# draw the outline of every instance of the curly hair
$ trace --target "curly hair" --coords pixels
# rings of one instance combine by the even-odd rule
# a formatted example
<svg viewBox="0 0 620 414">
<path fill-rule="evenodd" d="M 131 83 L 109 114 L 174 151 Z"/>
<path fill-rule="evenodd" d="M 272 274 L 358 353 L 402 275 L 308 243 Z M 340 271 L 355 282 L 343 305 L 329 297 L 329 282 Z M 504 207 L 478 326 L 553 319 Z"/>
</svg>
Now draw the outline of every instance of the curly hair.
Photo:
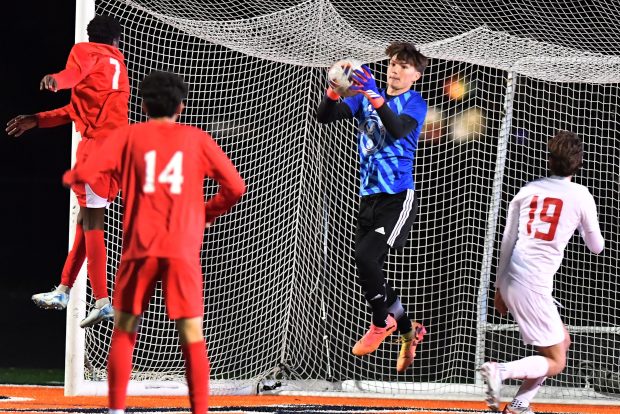
<svg viewBox="0 0 620 414">
<path fill-rule="evenodd" d="M 103 15 L 97 15 L 87 24 L 87 32 L 90 42 L 101 43 L 111 45 L 113 44 L 114 40 L 120 39 L 122 32 L 122 27 L 118 20 L 111 16 Z"/>
<path fill-rule="evenodd" d="M 180 103 L 184 101 L 188 92 L 188 87 L 180 76 L 170 72 L 156 71 L 152 71 L 149 75 L 144 78 L 140 86 L 140 93 L 147 112 L 150 117 L 170 117 L 174 115 Z"/>
<path fill-rule="evenodd" d="M 413 65 L 419 73 L 423 73 L 428 64 L 428 58 L 421 53 L 412 43 L 404 42 L 393 42 L 386 48 L 385 52 L 390 58 L 395 57 L 399 60 L 406 62 Z"/>
<path fill-rule="evenodd" d="M 560 176 L 570 176 L 574 174 L 581 168 L 583 161 L 583 144 L 581 138 L 575 133 L 568 131 L 560 131 L 548 141 L 548 148 L 550 161 L 549 166 L 552 174 Z"/>
</svg>

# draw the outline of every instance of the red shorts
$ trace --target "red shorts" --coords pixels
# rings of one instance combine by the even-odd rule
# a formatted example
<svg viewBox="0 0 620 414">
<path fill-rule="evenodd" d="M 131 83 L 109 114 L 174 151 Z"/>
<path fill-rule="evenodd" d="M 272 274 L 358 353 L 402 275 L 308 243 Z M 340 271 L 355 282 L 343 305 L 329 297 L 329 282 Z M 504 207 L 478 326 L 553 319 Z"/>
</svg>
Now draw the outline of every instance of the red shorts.
<svg viewBox="0 0 620 414">
<path fill-rule="evenodd" d="M 163 294 L 168 316 L 172 319 L 202 317 L 204 313 L 203 290 L 203 279 L 200 264 L 198 260 L 194 263 L 189 263 L 185 260 L 172 258 L 147 257 L 142 259 L 130 260 L 122 260 L 117 273 L 113 296 L 113 305 L 115 309 L 134 315 L 141 315 L 147 307 L 155 288 L 156 282 L 161 279 Z"/>
<path fill-rule="evenodd" d="M 117 181 L 108 174 L 100 174 L 97 181 L 91 185 L 87 184 L 76 184 L 72 185 L 71 189 L 77 195 L 78 202 L 81 207 L 99 208 L 106 208 L 116 197 L 119 190 L 119 185 Z M 83 139 L 79 142 L 76 154 L 76 165 L 85 162 L 91 152 L 96 152 L 96 143 L 94 139 Z"/>
</svg>

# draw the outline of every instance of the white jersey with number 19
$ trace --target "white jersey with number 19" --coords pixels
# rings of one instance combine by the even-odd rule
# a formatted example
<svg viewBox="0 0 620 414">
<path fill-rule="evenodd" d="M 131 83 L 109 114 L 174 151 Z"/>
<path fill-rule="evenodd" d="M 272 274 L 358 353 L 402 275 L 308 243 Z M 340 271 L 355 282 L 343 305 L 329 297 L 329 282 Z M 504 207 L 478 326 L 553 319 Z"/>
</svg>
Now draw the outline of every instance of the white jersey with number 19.
<svg viewBox="0 0 620 414">
<path fill-rule="evenodd" d="M 572 182 L 569 177 L 552 176 L 531 182 L 522 188 L 510 203 L 501 251 L 496 284 L 501 289 L 511 279 L 538 293 L 551 293 L 553 289 L 553 278 L 561 264 L 565 247 L 577 228 L 589 247 L 595 253 L 602 251 L 604 241 L 602 237 L 597 217 L 596 205 L 592 196 L 586 187 Z"/>
</svg>

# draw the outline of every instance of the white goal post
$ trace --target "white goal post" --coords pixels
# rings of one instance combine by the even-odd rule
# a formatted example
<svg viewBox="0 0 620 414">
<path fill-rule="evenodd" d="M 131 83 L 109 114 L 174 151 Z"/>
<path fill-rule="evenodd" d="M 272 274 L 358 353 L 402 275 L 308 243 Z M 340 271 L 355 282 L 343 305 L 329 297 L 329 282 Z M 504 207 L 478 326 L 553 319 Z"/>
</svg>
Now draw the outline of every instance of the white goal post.
<svg viewBox="0 0 620 414">
<path fill-rule="evenodd" d="M 472 0 L 453 7 L 429 0 L 356 4 L 341 0 L 286 0 L 259 2 L 247 0 L 77 0 L 76 41 L 85 40 L 85 26 L 96 13 L 116 16 L 124 27 L 121 49 L 126 59 L 131 83 L 130 122 L 144 121 L 137 92 L 141 79 L 153 69 L 175 71 L 189 84 L 190 91 L 181 121 L 208 130 L 239 169 L 249 189 L 239 204 L 205 233 L 202 256 L 205 279 L 205 331 L 211 364 L 212 394 L 312 393 L 365 396 L 378 394 L 411 398 L 480 399 L 484 388 L 477 370 L 484 359 L 507 361 L 534 353 L 522 344 L 513 319 L 496 315 L 492 309 L 493 281 L 508 203 L 524 183 L 546 174 L 546 140 L 561 128 L 577 132 L 585 142 L 585 165 L 574 180 L 588 187 L 596 200 L 606 248 L 602 256 L 591 255 L 577 236 L 568 244 L 554 291 L 573 340 L 565 372 L 547 381 L 536 400 L 607 404 L 619 404 L 620 391 L 601 379 L 601 373 L 620 376 L 620 297 L 617 277 L 620 246 L 620 120 L 620 41 L 606 37 L 602 29 L 577 41 L 565 31 L 579 32 L 585 19 L 577 3 L 568 5 L 558 24 L 527 15 L 527 1 L 515 0 L 505 9 L 491 10 Z M 325 91 L 327 67 L 340 58 L 351 57 L 369 63 L 380 87 L 385 85 L 386 47 L 393 40 L 414 41 L 431 62 L 415 87 L 427 101 L 430 109 L 417 152 L 415 172 L 420 208 L 405 250 L 387 256 L 386 271 L 410 313 L 427 325 L 429 331 L 409 372 L 396 374 L 397 343 L 385 342 L 375 354 L 357 359 L 349 351 L 369 322 L 368 308 L 357 285 L 353 252 L 358 176 L 354 123 L 318 125 L 313 114 Z M 134 394 L 185 394 L 184 367 L 173 322 L 167 320 L 159 286 L 141 323 L 129 393 Z M 78 323 L 93 298 L 83 273 L 73 290 L 67 313 L 66 395 L 105 395 L 106 364 L 112 327 L 108 322 L 82 331 Z M 120 197 L 105 215 L 109 290 L 114 289 L 114 275 L 120 260 L 122 201 Z M 605 10 L 619 12 L 617 5 L 593 3 L 590 15 L 607 25 Z M 215 190 L 213 182 L 204 182 L 207 196 Z"/>
</svg>

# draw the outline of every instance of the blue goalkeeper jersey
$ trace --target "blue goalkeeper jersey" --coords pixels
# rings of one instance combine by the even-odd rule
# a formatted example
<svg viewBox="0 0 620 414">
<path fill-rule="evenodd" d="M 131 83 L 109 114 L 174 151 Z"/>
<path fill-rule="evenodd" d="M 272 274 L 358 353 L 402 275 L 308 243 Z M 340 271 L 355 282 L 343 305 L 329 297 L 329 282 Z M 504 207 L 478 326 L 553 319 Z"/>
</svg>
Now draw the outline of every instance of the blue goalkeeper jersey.
<svg viewBox="0 0 620 414">
<path fill-rule="evenodd" d="M 344 99 L 345 103 L 349 106 L 353 115 L 358 120 L 358 151 L 360 159 L 360 196 L 382 193 L 396 194 L 409 189 L 415 190 L 415 186 L 413 173 L 418 140 L 427 112 L 427 104 L 418 92 L 411 90 L 407 92 L 390 98 L 386 103 L 396 115 L 406 114 L 417 121 L 417 127 L 403 138 L 396 138 L 390 135 L 384 127 L 378 114 L 364 95 L 360 94 Z M 385 89 L 379 89 L 380 94 L 386 99 Z"/>
</svg>

